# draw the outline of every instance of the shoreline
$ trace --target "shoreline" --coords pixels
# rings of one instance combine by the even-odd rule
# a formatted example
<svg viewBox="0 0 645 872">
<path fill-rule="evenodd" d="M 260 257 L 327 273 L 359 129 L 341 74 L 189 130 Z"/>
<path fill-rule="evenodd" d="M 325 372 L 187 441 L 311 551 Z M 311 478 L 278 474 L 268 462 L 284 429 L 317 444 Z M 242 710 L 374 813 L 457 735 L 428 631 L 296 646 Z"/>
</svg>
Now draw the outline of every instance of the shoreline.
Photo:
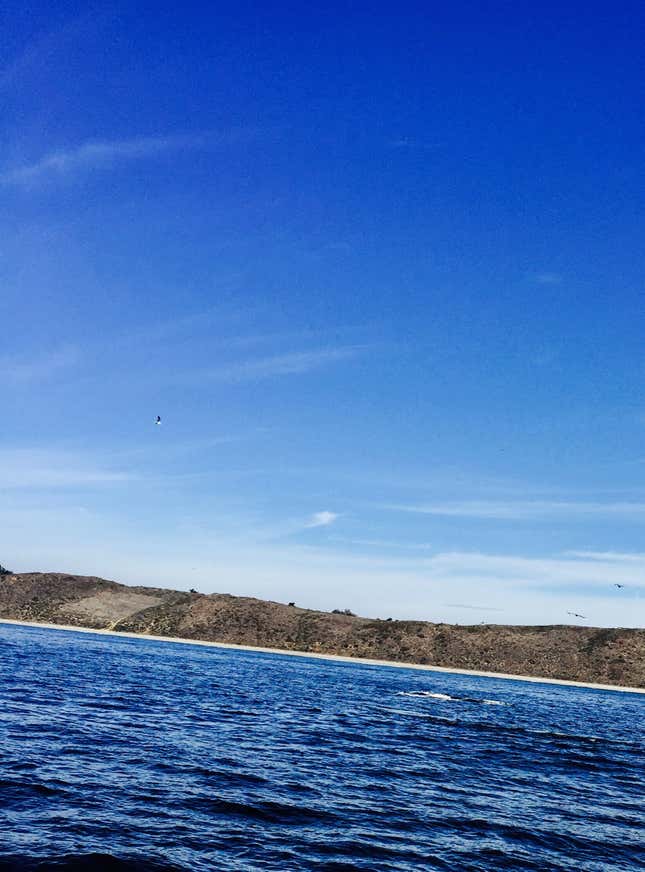
<svg viewBox="0 0 645 872">
<path fill-rule="evenodd" d="M 4 624 L 82 633 L 182 644 L 186 644 L 259 653 L 276 654 L 341 662 L 357 665 L 380 666 L 411 669 L 448 674 L 467 675 L 471 676 L 578 687 L 598 690 L 640 694 L 645 694 L 645 688 L 641 688 L 534 676 L 527 676 L 503 673 L 410 663 L 314 652 L 296 651 L 231 643 L 134 633 L 50 623 L 44 623 L 0 618 L 0 625 Z"/>
</svg>

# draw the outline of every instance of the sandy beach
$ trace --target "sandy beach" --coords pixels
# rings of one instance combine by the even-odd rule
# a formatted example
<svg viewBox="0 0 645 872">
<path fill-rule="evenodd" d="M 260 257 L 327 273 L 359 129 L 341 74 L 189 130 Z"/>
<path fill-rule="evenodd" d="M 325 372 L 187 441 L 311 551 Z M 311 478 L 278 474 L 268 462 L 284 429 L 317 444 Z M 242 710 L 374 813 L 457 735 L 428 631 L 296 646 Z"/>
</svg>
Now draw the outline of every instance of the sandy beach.
<svg viewBox="0 0 645 872">
<path fill-rule="evenodd" d="M 645 688 L 641 688 L 564 680 L 541 677 L 444 667 L 421 664 L 344 656 L 331 654 L 288 650 L 226 643 L 124 632 L 56 624 L 0 619 L 0 624 L 24 626 L 73 632 L 112 636 L 123 638 L 144 639 L 152 641 L 203 646 L 260 653 L 276 654 L 366 665 L 411 669 L 450 674 L 458 674 L 548 684 L 582 687 L 591 689 L 640 694 L 645 694 Z"/>
</svg>

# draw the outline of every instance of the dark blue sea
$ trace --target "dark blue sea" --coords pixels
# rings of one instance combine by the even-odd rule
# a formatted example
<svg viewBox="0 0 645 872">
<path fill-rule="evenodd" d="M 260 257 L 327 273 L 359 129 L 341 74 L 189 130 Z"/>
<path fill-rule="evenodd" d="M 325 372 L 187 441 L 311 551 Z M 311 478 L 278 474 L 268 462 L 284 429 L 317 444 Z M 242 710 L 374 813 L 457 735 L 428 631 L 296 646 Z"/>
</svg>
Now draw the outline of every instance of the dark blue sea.
<svg viewBox="0 0 645 872">
<path fill-rule="evenodd" d="M 643 737 L 645 695 L 371 666 L 0 624 L 0 869 L 113 870 L 452 870 L 645 870 L 644 772 Z"/>
</svg>

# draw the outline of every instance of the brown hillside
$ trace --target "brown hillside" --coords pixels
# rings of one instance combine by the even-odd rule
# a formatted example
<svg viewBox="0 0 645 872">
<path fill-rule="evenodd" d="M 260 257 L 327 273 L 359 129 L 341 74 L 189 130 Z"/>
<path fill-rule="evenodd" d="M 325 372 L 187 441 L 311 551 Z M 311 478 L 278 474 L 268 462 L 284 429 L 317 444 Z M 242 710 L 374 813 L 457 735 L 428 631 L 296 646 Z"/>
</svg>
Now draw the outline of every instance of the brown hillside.
<svg viewBox="0 0 645 872">
<path fill-rule="evenodd" d="M 46 622 L 309 652 L 324 653 L 582 681 L 645 687 L 645 630 L 559 626 L 449 625 L 415 621 L 386 621 L 308 610 L 271 602 L 222 594 L 208 595 L 156 588 L 127 586 L 99 578 L 50 573 L 0 575 L 0 618 Z"/>
</svg>

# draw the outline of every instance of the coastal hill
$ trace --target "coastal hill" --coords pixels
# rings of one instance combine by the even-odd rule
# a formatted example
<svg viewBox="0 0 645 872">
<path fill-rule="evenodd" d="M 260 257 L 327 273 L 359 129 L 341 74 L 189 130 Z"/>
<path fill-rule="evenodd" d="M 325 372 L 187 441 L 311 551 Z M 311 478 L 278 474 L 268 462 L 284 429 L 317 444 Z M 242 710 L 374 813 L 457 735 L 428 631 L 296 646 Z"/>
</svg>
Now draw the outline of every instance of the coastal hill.
<svg viewBox="0 0 645 872">
<path fill-rule="evenodd" d="M 465 625 L 436 624 L 422 621 L 369 619 L 344 613 L 326 613 L 268 601 L 225 594 L 205 594 L 157 588 L 128 586 L 99 578 L 55 573 L 0 573 L 0 619 L 30 621 L 299 651 L 331 654 L 589 682 L 645 687 L 645 629 L 612 629 L 559 625 L 545 626 Z"/>
</svg>

